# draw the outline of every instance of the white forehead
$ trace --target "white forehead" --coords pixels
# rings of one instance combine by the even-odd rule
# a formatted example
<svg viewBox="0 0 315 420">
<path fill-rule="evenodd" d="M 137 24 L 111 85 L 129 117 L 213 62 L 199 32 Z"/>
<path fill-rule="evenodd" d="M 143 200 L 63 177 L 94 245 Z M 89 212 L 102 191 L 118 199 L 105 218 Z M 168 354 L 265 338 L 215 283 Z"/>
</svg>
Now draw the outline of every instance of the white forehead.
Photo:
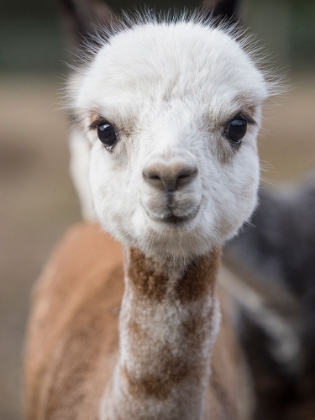
<svg viewBox="0 0 315 420">
<path fill-rule="evenodd" d="M 209 113 L 213 108 L 219 113 L 221 106 L 226 112 L 226 108 L 234 98 L 245 98 L 249 105 L 259 105 L 268 95 L 268 87 L 261 72 L 256 67 L 252 59 L 232 36 L 219 29 L 192 22 L 180 22 L 176 23 L 149 23 L 132 27 L 113 36 L 109 40 L 99 51 L 90 65 L 83 75 L 76 100 L 76 107 L 83 111 L 92 109 L 118 107 L 122 110 L 144 106 L 142 100 L 155 102 L 176 100 L 202 103 L 209 107 Z"/>
</svg>

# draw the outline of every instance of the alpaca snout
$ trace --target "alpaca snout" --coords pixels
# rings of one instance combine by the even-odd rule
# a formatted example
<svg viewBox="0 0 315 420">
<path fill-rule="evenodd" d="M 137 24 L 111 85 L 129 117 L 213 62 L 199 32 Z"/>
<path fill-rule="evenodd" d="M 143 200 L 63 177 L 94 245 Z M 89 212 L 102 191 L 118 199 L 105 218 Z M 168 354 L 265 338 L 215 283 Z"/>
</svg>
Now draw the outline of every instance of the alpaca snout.
<svg viewBox="0 0 315 420">
<path fill-rule="evenodd" d="M 201 196 L 201 183 L 197 164 L 193 156 L 188 155 L 178 154 L 178 155 L 165 158 L 158 156 L 151 158 L 145 165 L 142 172 L 143 181 L 142 198 L 142 203 L 147 214 L 154 220 L 172 220 L 175 218 L 184 218 L 190 219 L 195 215 L 200 204 Z"/>
</svg>

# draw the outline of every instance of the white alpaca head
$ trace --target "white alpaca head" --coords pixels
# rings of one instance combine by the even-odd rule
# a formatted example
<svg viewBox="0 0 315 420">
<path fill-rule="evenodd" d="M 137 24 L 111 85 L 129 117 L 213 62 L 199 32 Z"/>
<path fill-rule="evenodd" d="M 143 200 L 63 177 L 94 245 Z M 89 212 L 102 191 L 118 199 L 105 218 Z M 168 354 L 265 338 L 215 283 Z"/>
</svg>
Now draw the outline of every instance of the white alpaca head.
<svg viewBox="0 0 315 420">
<path fill-rule="evenodd" d="M 239 43 L 224 30 L 191 21 L 170 23 L 150 22 L 125 29 L 111 37 L 100 49 L 84 71 L 75 89 L 74 107 L 83 122 L 83 126 L 91 146 L 89 177 L 94 206 L 99 221 L 104 229 L 126 244 L 140 248 L 147 255 L 166 254 L 188 257 L 204 254 L 216 245 L 221 245 L 236 234 L 240 227 L 250 216 L 256 204 L 259 173 L 256 139 L 260 123 L 261 105 L 268 95 L 268 86 L 262 74 Z M 98 139 L 100 135 L 107 146 Z"/>
</svg>

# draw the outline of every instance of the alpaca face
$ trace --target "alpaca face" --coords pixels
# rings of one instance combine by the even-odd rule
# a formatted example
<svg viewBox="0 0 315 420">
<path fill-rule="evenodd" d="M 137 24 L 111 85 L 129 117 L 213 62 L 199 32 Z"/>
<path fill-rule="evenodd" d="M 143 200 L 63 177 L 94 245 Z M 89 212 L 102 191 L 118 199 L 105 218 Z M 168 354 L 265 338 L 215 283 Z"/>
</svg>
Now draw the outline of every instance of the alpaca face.
<svg viewBox="0 0 315 420">
<path fill-rule="evenodd" d="M 234 39 L 222 31 L 191 22 L 168 24 L 152 24 L 139 25 L 115 35 L 102 47 L 80 79 L 76 93 L 75 107 L 82 119 L 91 148 L 89 179 L 96 214 L 102 226 L 122 242 L 139 248 L 148 255 L 167 254 L 187 257 L 206 253 L 215 245 L 221 244 L 233 237 L 255 208 L 259 174 L 256 140 L 260 119 L 261 102 L 267 97 L 267 86 L 261 73 Z"/>
</svg>

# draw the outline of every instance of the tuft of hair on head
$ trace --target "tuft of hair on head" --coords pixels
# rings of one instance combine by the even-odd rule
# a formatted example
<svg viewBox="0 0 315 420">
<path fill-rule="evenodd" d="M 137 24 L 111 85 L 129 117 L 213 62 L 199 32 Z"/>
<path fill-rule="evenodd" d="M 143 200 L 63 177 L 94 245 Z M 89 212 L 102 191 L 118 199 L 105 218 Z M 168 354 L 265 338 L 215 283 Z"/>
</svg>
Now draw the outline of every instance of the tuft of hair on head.
<svg viewBox="0 0 315 420">
<path fill-rule="evenodd" d="M 121 25 L 128 26 L 133 25 L 135 20 L 139 23 L 143 23 L 148 20 L 152 21 L 159 14 L 155 14 L 147 7 L 141 8 L 141 13 L 136 11 L 130 14 L 122 13 L 122 16 L 116 15 L 113 11 L 104 1 L 94 0 L 55 0 L 60 10 L 70 50 L 73 51 L 73 47 L 93 52 L 95 48 L 100 47 L 99 43 L 109 36 L 116 32 L 117 26 L 121 30 Z M 226 26 L 235 25 L 239 20 L 240 0 L 205 0 L 200 4 L 195 6 L 201 8 L 204 19 L 210 19 L 213 26 L 224 21 Z M 173 13 L 169 12 L 163 15 L 164 19 L 169 21 Z M 183 18 L 190 12 L 186 11 L 180 13 Z M 129 16 L 133 16 L 131 20 Z"/>
<path fill-rule="evenodd" d="M 208 10 L 204 6 L 192 11 L 185 9 L 179 11 L 175 9 L 164 12 L 158 12 L 147 7 L 135 8 L 131 11 L 122 11 L 121 16 L 111 15 L 110 20 L 107 16 L 107 22 L 101 23 L 100 19 L 97 24 L 90 25 L 91 31 L 81 38 L 81 42 L 77 49 L 77 62 L 68 66 L 78 75 L 84 75 L 89 66 L 101 48 L 109 42 L 111 38 L 120 33 L 138 26 L 151 25 L 172 25 L 187 22 L 196 23 L 211 28 L 215 28 L 227 34 L 235 40 L 252 60 L 264 76 L 268 90 L 268 96 L 275 96 L 282 93 L 287 90 L 282 78 L 279 74 L 278 69 L 272 69 L 270 62 L 270 57 L 259 44 L 253 35 L 249 35 L 236 18 L 239 15 L 234 14 L 238 2 L 234 0 L 233 5 L 229 10 L 225 10 L 225 14 L 219 14 L 220 9 L 214 8 Z M 72 78 L 67 90 L 68 97 L 66 98 L 72 104 L 72 83 L 75 78 Z M 222 3 L 219 0 L 217 7 Z"/>
<path fill-rule="evenodd" d="M 200 6 L 193 11 L 184 8 L 179 11 L 175 9 L 164 12 L 157 12 L 148 7 L 136 8 L 130 11 L 123 11 L 118 17 L 105 2 L 97 0 L 56 0 L 62 12 L 63 22 L 66 29 L 68 42 L 72 56 L 69 66 L 76 73 L 80 73 L 85 70 L 103 45 L 107 43 L 112 36 L 138 25 L 167 23 L 168 24 L 189 21 L 211 27 L 217 27 L 237 40 L 260 68 L 261 64 L 265 64 L 265 57 L 254 44 L 249 37 L 241 27 L 240 22 L 241 0 L 203 0 Z M 271 74 L 262 70 L 273 87 L 270 91 L 277 93 L 279 84 Z"/>
</svg>

